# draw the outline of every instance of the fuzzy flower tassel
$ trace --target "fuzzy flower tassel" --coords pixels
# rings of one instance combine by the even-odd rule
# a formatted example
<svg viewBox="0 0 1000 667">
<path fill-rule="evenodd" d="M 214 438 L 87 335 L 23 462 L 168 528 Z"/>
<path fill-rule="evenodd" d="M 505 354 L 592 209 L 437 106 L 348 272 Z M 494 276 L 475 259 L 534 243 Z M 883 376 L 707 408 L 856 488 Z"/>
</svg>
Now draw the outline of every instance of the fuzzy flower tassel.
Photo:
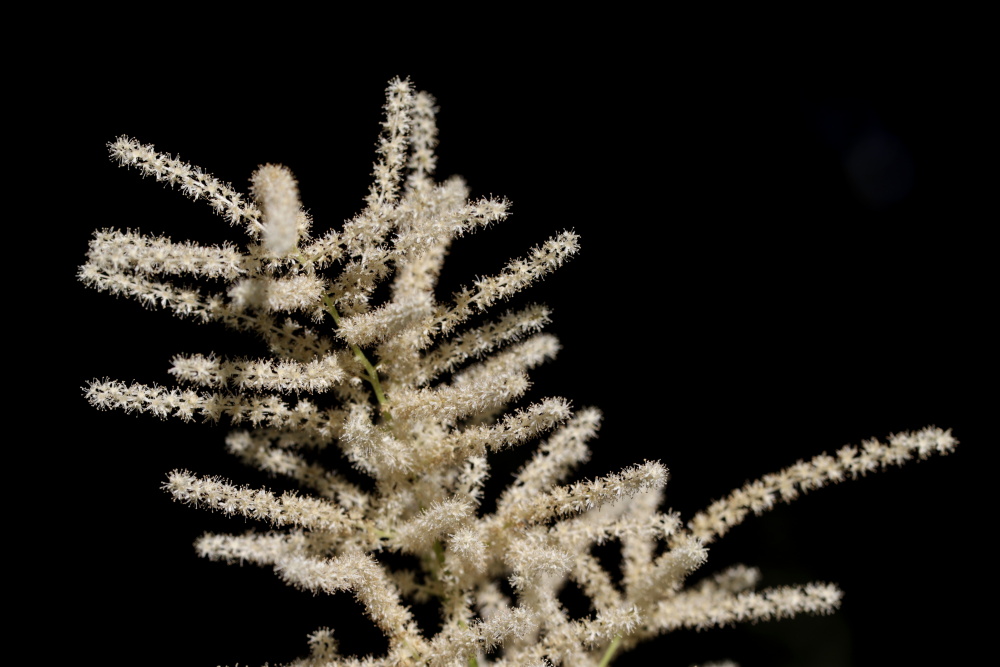
<svg viewBox="0 0 1000 667">
<path fill-rule="evenodd" d="M 84 395 L 98 409 L 234 425 L 225 447 L 243 463 L 288 480 L 298 490 L 281 492 L 247 486 L 234 477 L 174 470 L 162 487 L 178 503 L 231 516 L 239 526 L 235 534 L 205 534 L 195 547 L 203 558 L 272 569 L 280 581 L 313 595 L 351 596 L 389 642 L 383 654 L 359 658 L 342 655 L 332 628 L 316 628 L 295 667 L 606 666 L 638 643 L 681 628 L 700 629 L 836 611 L 842 592 L 829 582 L 757 589 L 759 572 L 742 565 L 711 576 L 699 574 L 709 560 L 709 547 L 746 519 L 816 489 L 909 461 L 952 452 L 957 443 L 949 431 L 930 428 L 841 448 L 748 483 L 687 520 L 661 507 L 669 470 L 660 461 L 643 461 L 622 470 L 581 479 L 573 474 L 588 459 L 603 416 L 594 408 L 576 409 L 563 397 L 527 398 L 533 369 L 556 356 L 560 344 L 544 330 L 551 316 L 545 305 L 522 305 L 505 312 L 497 306 L 556 271 L 579 252 L 580 237 L 565 230 L 485 274 L 473 276 L 443 301 L 436 284 L 453 239 L 505 220 L 509 203 L 499 198 L 470 199 L 462 180 L 434 181 L 436 135 L 434 99 L 399 78 L 389 83 L 373 178 L 364 209 L 337 229 L 318 230 L 303 207 L 299 185 L 288 167 L 269 164 L 258 167 L 246 195 L 197 167 L 125 136 L 110 144 L 112 158 L 209 207 L 246 235 L 240 243 L 206 246 L 109 228 L 95 233 L 79 278 L 86 286 L 201 322 L 214 322 L 260 339 L 269 355 L 258 359 L 203 350 L 166 359 L 174 385 L 95 378 Z M 484 504 L 492 455 L 523 447 L 526 461 L 500 496 Z M 587 616 L 571 616 L 558 597 L 566 585 L 578 588 L 591 604 Z M 436 603 L 441 620 L 432 633 L 416 622 L 411 603 Z M 621 568 L 611 571 L 596 558 L 592 547 L 611 541 L 621 546 Z"/>
</svg>

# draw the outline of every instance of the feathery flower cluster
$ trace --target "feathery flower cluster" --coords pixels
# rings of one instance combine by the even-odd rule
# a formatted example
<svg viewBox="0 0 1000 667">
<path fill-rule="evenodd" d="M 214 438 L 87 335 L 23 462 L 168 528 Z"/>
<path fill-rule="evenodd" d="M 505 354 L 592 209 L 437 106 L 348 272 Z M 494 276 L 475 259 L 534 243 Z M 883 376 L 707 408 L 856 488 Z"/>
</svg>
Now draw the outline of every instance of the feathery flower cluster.
<svg viewBox="0 0 1000 667">
<path fill-rule="evenodd" d="M 313 592 L 351 592 L 388 640 L 386 655 L 361 659 L 341 655 L 332 629 L 320 628 L 308 637 L 308 655 L 292 664 L 297 667 L 436 665 L 603 666 L 637 643 L 678 628 L 705 628 L 835 610 L 842 593 L 825 582 L 755 591 L 759 572 L 738 566 L 689 586 L 686 580 L 707 561 L 707 546 L 747 517 L 821 486 L 955 448 L 951 432 L 930 428 L 825 454 L 743 486 L 685 522 L 676 514 L 659 511 L 668 470 L 653 460 L 590 481 L 567 481 L 587 458 L 602 417 L 596 409 L 571 410 L 568 400 L 556 397 L 512 408 L 529 386 L 528 372 L 557 353 L 558 341 L 540 330 L 549 323 L 549 310 L 536 304 L 483 322 L 473 319 L 558 268 L 578 251 L 578 235 L 565 231 L 439 303 L 434 291 L 451 240 L 506 218 L 507 201 L 489 198 L 471 201 L 460 179 L 434 183 L 436 135 L 434 99 L 399 79 L 390 82 L 374 177 L 364 210 L 340 228 L 314 238 L 312 221 L 302 210 L 296 180 L 285 166 L 265 165 L 253 173 L 250 198 L 195 167 L 124 136 L 110 145 L 113 158 L 202 201 L 249 234 L 245 246 L 207 247 L 114 230 L 97 231 L 78 277 L 89 287 L 260 336 L 273 356 L 261 360 L 204 354 L 176 356 L 170 371 L 180 385 L 174 388 L 104 379 L 91 382 L 85 394 L 93 406 L 191 420 L 229 420 L 239 428 L 225 440 L 228 450 L 246 464 L 298 482 L 302 492 L 278 494 L 180 470 L 170 473 L 163 488 L 179 502 L 261 522 L 272 530 L 232 535 L 206 534 L 196 542 L 197 554 L 209 559 L 266 566 L 291 585 Z M 488 453 L 542 440 L 489 514 L 482 510 Z M 370 492 L 315 460 L 316 450 L 332 447 L 374 483 Z M 437 600 L 442 615 L 440 632 L 429 637 L 417 626 L 407 601 Z M 573 581 L 591 601 L 592 614 L 572 619 L 557 597 L 565 584 Z M 623 555 L 621 577 L 612 575 L 591 553 L 593 545 L 619 540 Z M 418 555 L 421 572 L 394 571 L 378 559 L 385 552 Z M 193 276 L 226 284 L 217 292 L 174 284 L 175 276 Z M 379 302 L 374 288 L 391 280 L 387 298 Z"/>
</svg>

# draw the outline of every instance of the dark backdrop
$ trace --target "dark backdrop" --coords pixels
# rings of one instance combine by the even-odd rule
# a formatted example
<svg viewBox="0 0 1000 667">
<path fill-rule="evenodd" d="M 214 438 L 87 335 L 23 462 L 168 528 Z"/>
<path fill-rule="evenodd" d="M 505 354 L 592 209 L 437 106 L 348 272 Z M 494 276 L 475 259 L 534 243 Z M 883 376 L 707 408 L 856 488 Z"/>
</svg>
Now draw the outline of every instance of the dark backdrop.
<svg viewBox="0 0 1000 667">
<path fill-rule="evenodd" d="M 49 135 L 73 160 L 48 159 L 44 168 L 69 184 L 50 203 L 60 218 L 58 256 L 58 285 L 44 297 L 67 305 L 57 391 L 67 408 L 51 426 L 67 435 L 38 448 L 45 466 L 57 468 L 57 546 L 43 567 L 64 570 L 46 594 L 69 607 L 76 645 L 117 657 L 144 653 L 143 664 L 277 664 L 303 654 L 308 631 L 329 624 L 350 654 L 384 645 L 349 595 L 317 598 L 285 587 L 268 571 L 196 559 L 190 543 L 205 530 L 242 532 L 245 522 L 182 507 L 158 489 L 167 470 L 182 468 L 253 484 L 276 484 L 226 458 L 223 428 L 92 411 L 77 390 L 92 377 L 167 383 L 170 357 L 177 352 L 258 353 L 255 342 L 85 289 L 73 280 L 92 229 L 110 227 L 216 242 L 241 236 L 203 206 L 109 162 L 104 143 L 124 133 L 195 163 L 244 190 L 255 166 L 274 161 L 291 167 L 319 231 L 357 213 L 367 189 L 386 80 L 401 74 L 436 96 L 440 107 L 439 177 L 462 174 L 476 195 L 498 194 L 513 201 L 513 216 L 500 226 L 456 243 L 442 282 L 456 288 L 566 227 L 581 233 L 583 250 L 568 266 L 527 292 L 526 300 L 549 303 L 563 351 L 555 362 L 535 373 L 532 396 L 559 395 L 604 409 L 606 421 L 583 476 L 598 475 L 650 457 L 671 469 L 666 504 L 688 516 L 745 481 L 838 446 L 930 424 L 954 428 L 959 452 L 820 491 L 744 524 L 712 548 L 703 575 L 740 561 L 763 568 L 765 585 L 833 580 L 846 591 L 842 610 L 832 616 L 666 636 L 618 662 L 687 664 L 726 657 L 752 665 L 879 665 L 967 658 L 979 637 L 971 604 L 994 589 L 979 565 L 987 537 L 986 412 L 995 410 L 996 358 L 987 340 L 986 313 L 995 307 L 993 262 L 984 227 L 994 216 L 972 205 L 982 182 L 974 158 L 982 138 L 966 91 L 943 65 L 889 55 L 772 67 L 735 52 L 723 60 L 598 48 L 550 53 L 526 61 L 426 67 L 401 56 L 387 66 L 297 53 L 236 66 L 194 56 L 175 61 L 131 55 L 66 64 L 68 80 L 51 92 L 64 118 Z M 491 488 L 497 491 L 530 450 L 499 456 Z"/>
</svg>

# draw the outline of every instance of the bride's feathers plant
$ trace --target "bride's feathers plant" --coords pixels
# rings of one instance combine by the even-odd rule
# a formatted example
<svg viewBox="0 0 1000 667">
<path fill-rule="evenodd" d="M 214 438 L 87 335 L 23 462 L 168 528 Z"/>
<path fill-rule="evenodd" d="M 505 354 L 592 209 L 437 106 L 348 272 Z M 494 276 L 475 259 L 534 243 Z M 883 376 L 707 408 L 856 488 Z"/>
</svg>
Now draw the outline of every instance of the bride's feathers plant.
<svg viewBox="0 0 1000 667">
<path fill-rule="evenodd" d="M 505 219 L 509 203 L 499 198 L 470 199 L 460 178 L 434 183 L 436 136 L 434 99 L 399 79 L 390 82 L 374 177 L 363 211 L 336 230 L 317 232 L 301 203 L 296 179 L 285 166 L 263 165 L 252 176 L 249 197 L 196 167 L 123 136 L 109 145 L 113 158 L 206 203 L 246 234 L 246 243 L 206 246 L 108 229 L 96 232 L 78 276 L 86 285 L 199 321 L 216 322 L 263 339 L 271 355 L 261 359 L 198 354 L 176 355 L 169 370 L 178 383 L 170 387 L 103 379 L 90 382 L 85 395 L 94 406 L 189 420 L 228 421 L 235 427 L 225 445 L 242 462 L 299 484 L 301 491 L 281 494 L 183 470 L 171 471 L 163 488 L 179 502 L 257 521 L 263 528 L 239 534 L 206 534 L 195 543 L 198 554 L 209 559 L 271 567 L 280 579 L 307 592 L 352 593 L 388 640 L 386 655 L 361 659 L 340 655 L 333 629 L 319 628 L 308 637 L 308 655 L 292 664 L 298 667 L 345 665 L 605 665 L 637 643 L 678 628 L 700 628 L 836 610 L 842 593 L 828 582 L 758 589 L 759 571 L 738 565 L 690 584 L 689 578 L 707 562 L 707 546 L 748 517 L 819 487 L 955 448 L 951 433 L 934 427 L 844 447 L 748 483 L 687 520 L 660 507 L 668 470 L 659 461 L 645 461 L 604 477 L 572 481 L 602 421 L 597 409 L 573 410 L 566 398 L 552 397 L 524 404 L 530 370 L 556 356 L 559 342 L 546 332 L 550 311 L 535 304 L 496 314 L 497 305 L 560 267 L 578 252 L 579 236 L 567 230 L 512 260 L 496 273 L 477 277 L 442 302 L 434 296 L 451 240 Z M 482 509 L 489 454 L 538 441 L 537 447 L 489 512 Z M 437 601 L 441 629 L 431 637 L 416 624 L 410 602 Z M 574 620 L 557 596 L 572 581 L 591 602 L 591 614 Z M 621 544 L 621 572 L 612 574 L 592 553 L 592 546 L 614 540 Z M 321 461 L 332 447 L 344 463 L 372 480 L 367 486 Z M 379 556 L 388 553 L 415 555 L 419 570 L 394 570 Z"/>
</svg>

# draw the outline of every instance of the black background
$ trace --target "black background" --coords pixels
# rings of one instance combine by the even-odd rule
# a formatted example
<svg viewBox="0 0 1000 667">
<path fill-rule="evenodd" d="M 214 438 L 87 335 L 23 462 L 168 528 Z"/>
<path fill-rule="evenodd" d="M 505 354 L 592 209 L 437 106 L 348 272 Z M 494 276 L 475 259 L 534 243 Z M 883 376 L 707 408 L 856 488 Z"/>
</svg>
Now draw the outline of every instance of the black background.
<svg viewBox="0 0 1000 667">
<path fill-rule="evenodd" d="M 46 94 L 52 153 L 38 168 L 65 184 L 41 194 L 58 221 L 28 219 L 28 226 L 60 239 L 45 295 L 44 331 L 57 330 L 59 416 L 42 422 L 60 434 L 35 447 L 53 522 L 32 563 L 52 574 L 41 594 L 68 626 L 72 642 L 42 644 L 41 650 L 106 655 L 108 664 L 278 664 L 305 653 L 305 634 L 322 625 L 334 627 L 346 653 L 361 655 L 385 644 L 350 596 L 314 597 L 284 586 L 267 570 L 200 561 L 190 545 L 203 531 L 244 531 L 245 522 L 180 506 L 157 488 L 174 467 L 279 489 L 280 484 L 232 461 L 222 452 L 225 428 L 92 411 L 78 389 L 94 377 L 165 383 L 175 353 L 264 354 L 253 340 L 86 289 L 74 279 L 92 229 L 113 227 L 216 243 L 242 235 L 200 204 L 108 161 L 105 143 L 124 133 L 189 161 L 244 190 L 255 166 L 274 161 L 291 167 L 318 231 L 340 224 L 359 210 L 368 185 L 385 84 L 392 75 L 408 76 L 439 100 L 439 177 L 462 174 L 476 195 L 499 194 L 513 201 L 513 216 L 501 225 L 455 243 L 443 280 L 443 295 L 567 227 L 583 236 L 580 256 L 524 296 L 553 307 L 554 332 L 565 347 L 555 362 L 533 373 L 532 398 L 556 394 L 605 411 L 604 427 L 582 476 L 596 476 L 653 457 L 671 469 L 665 504 L 686 517 L 745 481 L 844 444 L 932 424 L 952 428 L 961 443 L 958 452 L 822 490 L 742 525 L 713 547 L 701 576 L 740 562 L 762 567 L 764 586 L 833 580 L 846 591 L 838 614 L 704 632 L 676 632 L 621 657 L 617 664 L 677 664 L 731 658 L 743 665 L 871 665 L 968 659 L 982 638 L 972 605 L 993 595 L 984 542 L 991 538 L 986 416 L 995 409 L 996 361 L 986 316 L 995 308 L 995 264 L 986 231 L 996 212 L 981 210 L 983 131 L 969 87 L 953 73 L 960 58 L 893 42 L 859 54 L 847 48 L 816 60 L 785 53 L 773 60 L 724 43 L 690 49 L 618 46 L 584 40 L 486 58 L 473 31 L 430 66 L 403 53 L 375 64 L 369 54 L 261 48 L 224 57 L 164 38 L 153 48 L 107 57 L 69 52 Z M 490 489 L 495 493 L 531 450 L 498 455 Z M 865 178 L 851 176 L 850 165 L 873 165 Z"/>
</svg>

